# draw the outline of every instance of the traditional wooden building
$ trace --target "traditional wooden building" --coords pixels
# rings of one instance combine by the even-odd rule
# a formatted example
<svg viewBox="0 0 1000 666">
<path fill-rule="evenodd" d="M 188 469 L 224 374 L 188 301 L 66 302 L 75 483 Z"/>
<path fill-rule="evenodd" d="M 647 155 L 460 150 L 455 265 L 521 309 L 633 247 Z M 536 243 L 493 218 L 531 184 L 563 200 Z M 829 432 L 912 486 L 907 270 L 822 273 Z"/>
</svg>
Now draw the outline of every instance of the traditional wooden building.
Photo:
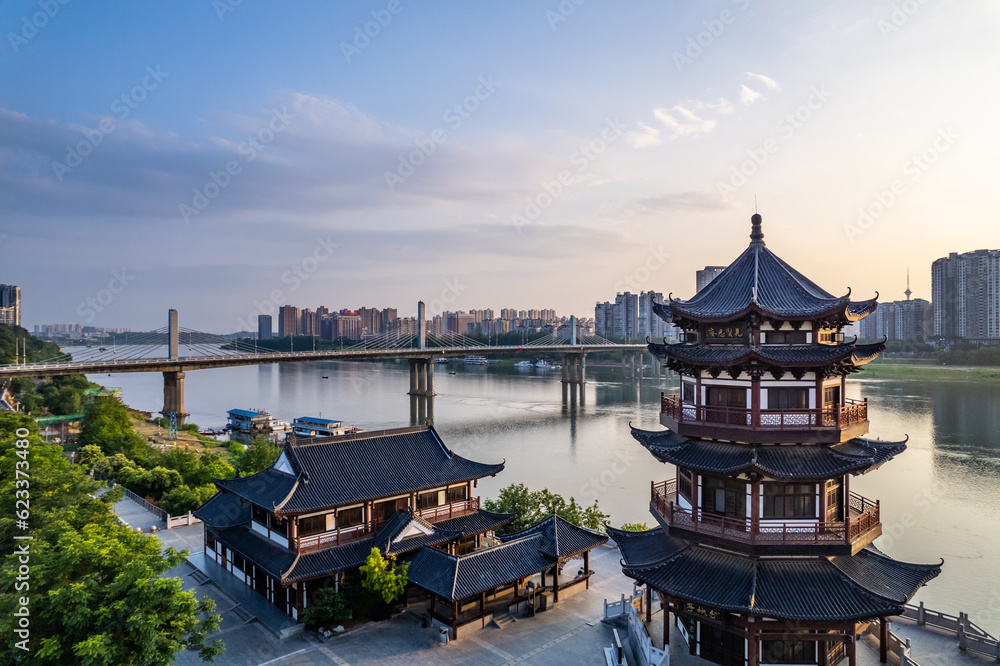
<svg viewBox="0 0 1000 666">
<path fill-rule="evenodd" d="M 765 246 L 761 216 L 754 214 L 749 248 L 690 300 L 653 305 L 661 317 L 684 330 L 684 341 L 676 344 L 649 344 L 650 351 L 680 375 L 680 393 L 662 397 L 660 419 L 665 431 L 632 430 L 633 436 L 659 460 L 676 467 L 675 477 L 651 487 L 651 512 L 661 526 L 648 532 L 634 533 L 609 530 L 621 549 L 625 574 L 657 591 L 664 609 L 664 642 L 672 620 L 679 627 L 693 655 L 723 665 L 856 663 L 857 637 L 874 622 L 880 623 L 883 662 L 886 657 L 887 618 L 899 614 L 918 589 L 940 573 L 940 566 L 900 563 L 879 551 L 872 542 L 881 534 L 879 503 L 851 491 L 851 477 L 873 471 L 906 449 L 906 442 L 869 439 L 868 404 L 846 397 L 846 377 L 880 355 L 885 343 L 863 345 L 843 339 L 843 328 L 875 311 L 876 299 L 857 301 L 829 294 L 775 255 Z"/>
<path fill-rule="evenodd" d="M 214 481 L 220 491 L 194 513 L 205 523 L 205 554 L 294 619 L 308 606 L 311 592 L 319 585 L 339 585 L 345 574 L 361 565 L 374 546 L 384 554 L 407 557 L 428 546 L 455 556 L 480 548 L 485 534 L 516 519 L 515 514 L 495 514 L 481 509 L 479 497 L 472 494 L 478 479 L 502 472 L 504 464 L 484 464 L 465 459 L 447 448 L 431 425 L 289 442 L 273 466 L 253 475 Z"/>
</svg>

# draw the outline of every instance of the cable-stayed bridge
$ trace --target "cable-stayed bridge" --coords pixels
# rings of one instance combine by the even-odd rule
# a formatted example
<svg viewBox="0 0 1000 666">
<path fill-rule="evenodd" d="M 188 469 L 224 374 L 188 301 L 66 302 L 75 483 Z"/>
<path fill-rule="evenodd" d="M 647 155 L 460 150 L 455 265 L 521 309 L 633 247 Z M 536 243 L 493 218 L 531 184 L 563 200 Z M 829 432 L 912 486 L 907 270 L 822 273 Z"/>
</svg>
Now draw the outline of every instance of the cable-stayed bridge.
<svg viewBox="0 0 1000 666">
<path fill-rule="evenodd" d="M 647 349 L 645 344 L 618 344 L 597 336 L 576 336 L 575 320 L 565 334 L 554 333 L 519 345 L 499 345 L 478 341 L 457 333 L 431 334 L 422 328 L 416 333 L 385 333 L 339 349 L 308 349 L 279 352 L 258 347 L 255 343 L 179 327 L 176 310 L 170 310 L 168 326 L 149 332 L 114 336 L 110 342 L 35 362 L 0 365 L 0 379 L 57 375 L 141 372 L 162 372 L 164 380 L 164 414 L 184 415 L 184 378 L 187 371 L 238 366 L 330 360 L 408 359 L 410 364 L 410 395 L 434 396 L 434 358 L 484 357 L 491 355 L 533 355 L 545 353 L 563 354 L 562 381 L 566 384 L 586 384 L 585 361 L 587 352 L 616 351 L 634 355 Z"/>
</svg>

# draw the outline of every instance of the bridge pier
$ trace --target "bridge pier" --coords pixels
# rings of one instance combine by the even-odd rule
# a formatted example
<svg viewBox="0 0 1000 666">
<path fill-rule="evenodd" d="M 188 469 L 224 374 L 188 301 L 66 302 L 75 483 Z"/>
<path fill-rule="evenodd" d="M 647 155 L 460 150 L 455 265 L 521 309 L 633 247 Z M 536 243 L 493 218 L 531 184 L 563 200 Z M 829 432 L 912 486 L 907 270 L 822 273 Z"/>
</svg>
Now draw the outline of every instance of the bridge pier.
<svg viewBox="0 0 1000 666">
<path fill-rule="evenodd" d="M 586 353 L 565 353 L 562 366 L 562 380 L 563 384 L 583 385 L 586 384 L 585 364 Z"/>
<path fill-rule="evenodd" d="M 410 369 L 410 387 L 409 394 L 413 396 L 418 396 L 427 397 L 435 395 L 434 386 L 433 368 L 434 364 L 433 358 L 426 359 L 416 358 L 409 359 Z"/>
<path fill-rule="evenodd" d="M 178 419 L 178 423 L 183 423 L 184 418 L 189 415 L 184 408 L 184 384 L 185 372 L 181 371 L 163 371 L 164 385 L 164 405 L 161 413 L 168 418 L 170 414 L 176 414 Z"/>
</svg>

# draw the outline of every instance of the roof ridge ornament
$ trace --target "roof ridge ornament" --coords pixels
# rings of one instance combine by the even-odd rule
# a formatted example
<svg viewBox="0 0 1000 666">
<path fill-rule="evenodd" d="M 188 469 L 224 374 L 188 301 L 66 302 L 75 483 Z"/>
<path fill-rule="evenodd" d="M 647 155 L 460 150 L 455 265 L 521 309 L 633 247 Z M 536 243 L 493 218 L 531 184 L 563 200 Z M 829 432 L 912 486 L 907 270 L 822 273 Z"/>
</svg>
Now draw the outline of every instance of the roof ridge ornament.
<svg viewBox="0 0 1000 666">
<path fill-rule="evenodd" d="M 767 245 L 763 242 L 764 236 L 762 229 L 762 216 L 755 212 L 751 218 L 752 230 L 750 237 L 753 244 Z"/>
</svg>

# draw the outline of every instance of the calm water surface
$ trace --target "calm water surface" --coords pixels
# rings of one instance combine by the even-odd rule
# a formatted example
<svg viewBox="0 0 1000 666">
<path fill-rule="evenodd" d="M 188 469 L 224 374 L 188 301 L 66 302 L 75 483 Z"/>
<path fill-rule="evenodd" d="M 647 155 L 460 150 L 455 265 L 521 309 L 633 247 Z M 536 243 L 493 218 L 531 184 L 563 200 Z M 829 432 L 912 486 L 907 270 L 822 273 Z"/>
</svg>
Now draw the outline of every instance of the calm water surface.
<svg viewBox="0 0 1000 666">
<path fill-rule="evenodd" d="M 916 596 L 931 608 L 953 614 L 964 611 L 995 635 L 1000 631 L 1000 387 L 995 383 L 884 381 L 859 379 L 849 383 L 848 397 L 869 399 L 872 436 L 890 440 L 910 435 L 909 450 L 873 473 L 852 480 L 852 490 L 881 501 L 882 536 L 876 543 L 882 550 L 899 559 L 920 562 L 945 560 L 944 573 Z M 650 482 L 672 477 L 673 469 L 654 460 L 629 434 L 629 421 L 641 428 L 658 429 L 659 392 L 676 388 L 676 379 L 624 379 L 618 368 L 589 365 L 584 395 L 563 397 L 559 372 L 454 364 L 435 367 L 434 423 L 449 446 L 461 455 L 485 462 L 506 460 L 506 470 L 496 478 L 480 481 L 479 493 L 488 498 L 504 485 L 520 481 L 537 490 L 543 487 L 589 504 L 596 498 L 614 525 L 634 521 L 656 524 L 648 512 Z M 228 408 L 261 408 L 286 421 L 305 415 L 339 419 L 369 430 L 410 425 L 425 415 L 408 395 L 408 365 L 404 363 L 320 362 L 233 368 L 187 372 L 186 405 L 192 420 L 203 427 L 224 425 Z M 126 403 L 140 410 L 155 411 L 162 407 L 162 377 L 158 374 L 90 375 L 92 381 L 122 387 Z"/>
</svg>

